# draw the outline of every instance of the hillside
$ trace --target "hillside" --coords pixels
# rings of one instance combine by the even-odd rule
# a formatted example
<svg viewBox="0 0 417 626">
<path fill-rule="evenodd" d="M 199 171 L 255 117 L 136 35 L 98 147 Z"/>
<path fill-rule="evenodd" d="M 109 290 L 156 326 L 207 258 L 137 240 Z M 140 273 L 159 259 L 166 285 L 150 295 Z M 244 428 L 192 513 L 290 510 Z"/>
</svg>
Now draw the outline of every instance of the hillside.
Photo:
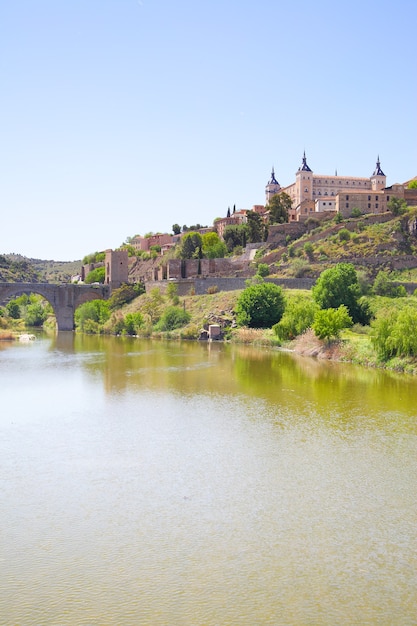
<svg viewBox="0 0 417 626">
<path fill-rule="evenodd" d="M 6 255 L 0 255 L 0 282 L 32 282 L 65 283 L 70 281 L 72 276 L 79 273 L 81 268 L 81 261 L 67 262 L 62 262 L 50 260 L 31 259 L 17 254 L 8 254 Z"/>
</svg>

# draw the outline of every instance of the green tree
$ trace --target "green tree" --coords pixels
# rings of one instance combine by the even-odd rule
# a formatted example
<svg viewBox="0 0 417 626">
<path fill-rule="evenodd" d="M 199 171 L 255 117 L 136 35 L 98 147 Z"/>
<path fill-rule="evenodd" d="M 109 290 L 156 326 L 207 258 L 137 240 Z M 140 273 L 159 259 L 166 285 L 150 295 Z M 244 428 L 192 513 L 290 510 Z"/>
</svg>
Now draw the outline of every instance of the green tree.
<svg viewBox="0 0 417 626">
<path fill-rule="evenodd" d="M 290 196 L 284 192 L 273 195 L 268 204 L 269 214 L 269 224 L 276 224 L 285 223 L 289 221 L 289 213 L 292 207 L 292 201 Z"/>
<path fill-rule="evenodd" d="M 409 182 L 408 187 L 408 189 L 417 189 L 417 179 L 413 179 L 413 180 Z"/>
<path fill-rule="evenodd" d="M 392 214 L 397 216 L 405 213 L 407 209 L 407 204 L 405 200 L 394 197 L 393 196 L 387 204 L 387 208 L 392 212 Z"/>
<path fill-rule="evenodd" d="M 329 341 L 332 339 L 338 338 L 342 329 L 350 327 L 353 323 L 352 319 L 345 305 L 340 305 L 337 309 L 331 308 L 318 310 L 315 314 L 314 321 L 312 327 L 317 337 Z"/>
<path fill-rule="evenodd" d="M 220 238 L 216 232 L 210 232 L 202 235 L 202 246 L 203 256 L 207 258 L 224 258 L 227 252 L 227 248 L 225 243 Z"/>
<path fill-rule="evenodd" d="M 112 291 L 111 296 L 108 301 L 110 310 L 112 311 L 123 306 L 124 305 L 145 292 L 145 288 L 144 283 L 141 282 L 133 284 L 129 283 L 124 283 L 118 288 Z"/>
<path fill-rule="evenodd" d="M 142 314 L 139 312 L 135 312 L 133 313 L 127 313 L 124 318 L 124 330 L 127 335 L 136 335 L 138 331 L 143 325 L 144 322 Z"/>
<path fill-rule="evenodd" d="M 333 308 L 337 309 L 342 304 L 346 306 L 350 315 L 355 323 L 368 324 L 371 316 L 368 308 L 365 302 L 360 300 L 360 287 L 358 281 L 357 274 L 353 265 L 349 263 L 340 263 L 322 272 L 312 290 L 313 297 L 316 303 L 323 309 Z"/>
<path fill-rule="evenodd" d="M 161 311 L 163 302 L 163 297 L 159 289 L 156 287 L 154 287 L 147 296 L 141 307 L 141 311 L 149 317 L 151 324 L 155 324 L 159 319 L 161 315 Z"/>
<path fill-rule="evenodd" d="M 181 307 L 175 306 L 170 306 L 165 309 L 157 325 L 156 329 L 160 331 L 171 331 L 175 329 L 180 328 L 186 325 L 191 319 L 191 315 Z"/>
<path fill-rule="evenodd" d="M 283 341 L 290 340 L 300 335 L 312 326 L 316 312 L 318 308 L 317 304 L 309 298 L 300 295 L 296 295 L 289 300 L 286 305 L 285 311 L 281 320 L 273 326 L 274 333 Z"/>
<path fill-rule="evenodd" d="M 248 228 L 246 224 L 241 224 L 239 225 L 229 225 L 225 227 L 223 237 L 229 253 L 233 252 L 239 246 L 243 248 L 246 247 L 246 243 L 248 238 Z"/>
<path fill-rule="evenodd" d="M 47 310 L 43 305 L 41 301 L 31 303 L 26 307 L 25 322 L 28 326 L 33 326 L 37 327 L 42 326 L 47 317 Z"/>
<path fill-rule="evenodd" d="M 248 211 L 246 215 L 247 223 L 248 243 L 255 243 L 265 241 L 268 233 L 267 228 L 259 214 L 253 211 Z"/>
<path fill-rule="evenodd" d="M 395 298 L 396 297 L 402 297 L 406 296 L 406 291 L 403 285 L 395 285 L 390 276 L 389 272 L 380 269 L 374 281 L 373 286 L 373 292 L 377 295 Z"/>
<path fill-rule="evenodd" d="M 19 319 L 20 317 L 20 308 L 18 303 L 14 300 L 10 300 L 6 305 L 6 308 L 8 316 L 13 319 Z"/>
<path fill-rule="evenodd" d="M 99 299 L 82 304 L 76 309 L 74 317 L 76 328 L 83 332 L 93 332 L 97 333 L 101 332 L 103 324 L 110 318 L 110 310 L 108 301 L 98 300 Z"/>
<path fill-rule="evenodd" d="M 407 306 L 399 312 L 390 309 L 379 312 L 376 319 L 372 323 L 372 327 L 371 340 L 379 356 L 384 360 L 386 360 L 394 356 L 404 357 L 408 356 L 417 357 L 417 335 L 416 331 L 417 323 L 417 312 L 415 308 L 411 306 Z"/>
<path fill-rule="evenodd" d="M 241 293 L 236 304 L 237 322 L 239 326 L 248 326 L 254 328 L 268 328 L 280 321 L 285 309 L 285 301 L 282 288 L 272 283 L 262 283 L 249 286 Z"/>
<path fill-rule="evenodd" d="M 85 283 L 88 284 L 96 283 L 97 282 L 103 284 L 105 280 L 105 267 L 98 267 L 89 272 L 85 279 Z"/>
<path fill-rule="evenodd" d="M 182 238 L 180 243 L 177 249 L 177 256 L 182 259 L 202 258 L 202 252 L 203 242 L 201 234 L 197 232 L 190 231 L 185 234 Z"/>
<path fill-rule="evenodd" d="M 181 226 L 179 224 L 175 223 L 174 225 L 173 223 L 172 230 L 174 235 L 177 235 L 181 233 Z"/>
</svg>

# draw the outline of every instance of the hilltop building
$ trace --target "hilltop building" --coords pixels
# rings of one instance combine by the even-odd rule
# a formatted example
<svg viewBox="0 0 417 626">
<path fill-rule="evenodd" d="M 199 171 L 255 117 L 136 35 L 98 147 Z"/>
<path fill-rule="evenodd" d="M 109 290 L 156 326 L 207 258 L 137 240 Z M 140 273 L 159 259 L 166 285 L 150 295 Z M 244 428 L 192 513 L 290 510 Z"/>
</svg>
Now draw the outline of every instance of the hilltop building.
<svg viewBox="0 0 417 626">
<path fill-rule="evenodd" d="M 335 175 L 325 175 L 315 174 L 309 166 L 304 152 L 302 162 L 295 175 L 295 182 L 285 187 L 281 187 L 275 176 L 274 168 L 272 170 L 271 177 L 265 188 L 266 205 L 275 194 L 284 192 L 289 195 L 292 201 L 292 209 L 290 217 L 290 221 L 300 220 L 314 212 L 333 211 L 338 211 L 346 215 L 350 214 L 353 208 L 358 208 L 364 213 L 379 213 L 387 210 L 386 205 L 389 198 L 384 191 L 386 187 L 386 176 L 381 168 L 380 160 L 378 156 L 374 172 L 369 178 L 352 176 L 338 176 L 336 170 Z"/>
</svg>

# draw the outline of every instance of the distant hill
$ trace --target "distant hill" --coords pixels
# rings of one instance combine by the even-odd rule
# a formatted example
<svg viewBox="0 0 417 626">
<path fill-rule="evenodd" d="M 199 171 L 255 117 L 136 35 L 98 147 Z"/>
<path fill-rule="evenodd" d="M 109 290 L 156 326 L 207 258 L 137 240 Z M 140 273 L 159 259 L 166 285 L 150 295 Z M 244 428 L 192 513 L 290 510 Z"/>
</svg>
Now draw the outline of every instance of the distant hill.
<svg viewBox="0 0 417 626">
<path fill-rule="evenodd" d="M 0 282 L 31 282 L 66 283 L 70 281 L 73 275 L 80 273 L 82 261 L 65 262 L 49 260 L 31 259 L 18 254 L 5 254 L 0 256 Z"/>
</svg>

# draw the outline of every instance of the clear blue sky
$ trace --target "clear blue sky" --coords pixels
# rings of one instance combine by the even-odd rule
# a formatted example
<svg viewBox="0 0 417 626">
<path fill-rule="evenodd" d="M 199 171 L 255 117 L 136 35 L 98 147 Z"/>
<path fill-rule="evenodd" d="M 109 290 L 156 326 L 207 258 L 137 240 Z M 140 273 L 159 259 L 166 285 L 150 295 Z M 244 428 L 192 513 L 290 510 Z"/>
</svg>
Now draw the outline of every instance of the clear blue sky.
<svg viewBox="0 0 417 626">
<path fill-rule="evenodd" d="M 172 223 L 211 225 L 215 217 L 225 216 L 229 205 L 241 209 L 264 203 L 264 188 L 273 165 L 281 186 L 292 183 L 305 149 L 309 165 L 315 173 L 371 176 L 378 153 L 389 185 L 417 176 L 417 4 L 415 0 L 330 2 L 256 0 L 2 0 L 0 8 L 0 253 L 16 252 L 37 259 L 76 260 L 93 251 L 117 247 L 129 236 L 151 232 L 171 232 Z"/>
</svg>

